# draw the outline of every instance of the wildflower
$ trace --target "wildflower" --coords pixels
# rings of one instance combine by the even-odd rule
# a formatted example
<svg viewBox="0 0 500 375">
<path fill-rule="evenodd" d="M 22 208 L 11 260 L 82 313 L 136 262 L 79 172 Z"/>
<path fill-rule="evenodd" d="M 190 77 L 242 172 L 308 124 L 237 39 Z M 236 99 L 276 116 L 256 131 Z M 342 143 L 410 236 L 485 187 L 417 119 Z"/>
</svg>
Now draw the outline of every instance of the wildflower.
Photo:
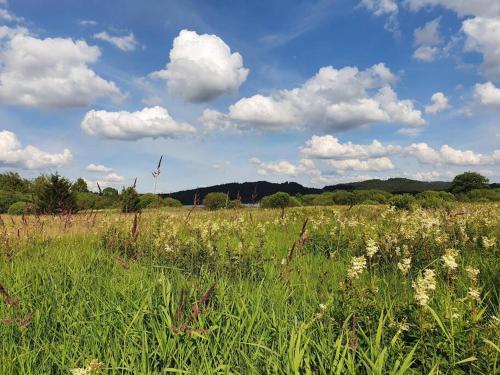
<svg viewBox="0 0 500 375">
<path fill-rule="evenodd" d="M 478 276 L 480 272 L 480 270 L 476 268 L 469 266 L 465 269 L 467 273 L 469 278 L 473 284 L 477 283 Z"/>
<path fill-rule="evenodd" d="M 482 243 L 485 249 L 488 249 L 495 246 L 496 242 L 496 238 L 494 236 L 493 238 L 489 238 L 485 236 L 483 236 L 482 239 Z"/>
<path fill-rule="evenodd" d="M 480 291 L 479 289 L 474 287 L 470 287 L 468 291 L 468 295 L 470 298 L 479 302 L 480 300 Z"/>
<path fill-rule="evenodd" d="M 397 266 L 400 271 L 401 271 L 403 275 L 406 275 L 409 271 L 411 267 L 411 257 L 406 257 L 408 258 L 404 258 L 401 262 L 398 262 Z"/>
<path fill-rule="evenodd" d="M 369 239 L 367 242 L 366 248 L 367 254 L 368 257 L 371 258 L 379 251 L 379 249 L 376 243 L 373 239 Z"/>
<path fill-rule="evenodd" d="M 427 306 L 428 302 L 430 299 L 430 294 L 436 287 L 435 273 L 432 269 L 428 269 L 424 271 L 423 276 L 419 275 L 416 281 L 412 285 L 415 290 L 415 294 L 414 297 L 417 301 L 422 307 Z"/>
<path fill-rule="evenodd" d="M 351 260 L 351 267 L 348 271 L 348 275 L 349 279 L 353 280 L 358 278 L 363 272 L 366 268 L 367 264 L 365 256 L 360 256 L 358 257 L 353 257 Z"/>
<path fill-rule="evenodd" d="M 451 249 L 446 249 L 445 256 L 444 254 L 441 258 L 443 262 L 445 268 L 450 272 L 451 272 L 457 269 L 458 265 L 455 258 L 458 256 L 458 251 L 450 248 Z"/>
<path fill-rule="evenodd" d="M 100 371 L 104 366 L 105 365 L 97 360 L 92 360 L 88 365 L 87 367 L 83 368 L 76 368 L 71 370 L 71 374 L 74 375 L 95 375 L 100 373 Z"/>
</svg>

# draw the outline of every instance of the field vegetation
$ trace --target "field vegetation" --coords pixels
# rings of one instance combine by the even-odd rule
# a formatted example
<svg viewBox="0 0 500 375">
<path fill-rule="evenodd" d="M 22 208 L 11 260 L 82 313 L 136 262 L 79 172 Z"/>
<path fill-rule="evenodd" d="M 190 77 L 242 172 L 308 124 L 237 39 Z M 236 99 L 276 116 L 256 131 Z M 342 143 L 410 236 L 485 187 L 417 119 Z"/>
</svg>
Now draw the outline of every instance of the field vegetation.
<svg viewBox="0 0 500 375">
<path fill-rule="evenodd" d="M 448 196 L 429 194 L 425 199 L 441 199 L 448 204 L 424 208 L 413 201 L 409 205 L 371 204 L 316 207 L 285 207 L 283 195 L 278 209 L 250 208 L 218 209 L 157 207 L 131 213 L 121 209 L 75 213 L 70 210 L 54 215 L 1 215 L 0 226 L 0 374 L 116 374 L 214 373 L 337 374 L 498 374 L 500 318 L 498 293 L 500 220 L 498 203 L 460 203 Z M 132 201 L 123 200 L 123 207 Z"/>
</svg>

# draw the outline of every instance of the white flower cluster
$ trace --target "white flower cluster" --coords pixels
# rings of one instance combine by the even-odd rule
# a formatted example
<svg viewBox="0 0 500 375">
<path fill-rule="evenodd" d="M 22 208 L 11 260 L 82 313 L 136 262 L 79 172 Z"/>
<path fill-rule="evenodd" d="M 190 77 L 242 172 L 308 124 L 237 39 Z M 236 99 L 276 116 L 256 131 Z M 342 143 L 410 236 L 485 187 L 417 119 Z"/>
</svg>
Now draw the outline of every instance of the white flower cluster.
<svg viewBox="0 0 500 375">
<path fill-rule="evenodd" d="M 361 256 L 357 257 L 353 257 L 351 260 L 351 266 L 349 270 L 348 271 L 348 275 L 349 279 L 353 280 L 359 278 L 359 277 L 367 267 L 367 264 L 365 256 Z"/>
<path fill-rule="evenodd" d="M 416 281 L 412 285 L 415 290 L 414 298 L 416 299 L 419 305 L 423 307 L 427 305 L 430 299 L 430 293 L 436 289 L 436 282 L 435 273 L 432 269 L 428 269 L 424 271 L 423 276 L 419 275 Z"/>
<path fill-rule="evenodd" d="M 450 272 L 454 271 L 458 268 L 458 264 L 456 262 L 456 258 L 458 255 L 458 251 L 454 249 L 448 248 L 450 249 L 446 249 L 445 253 L 441 258 L 443 262 L 444 267 Z"/>
<path fill-rule="evenodd" d="M 405 257 L 407 258 L 403 258 L 402 261 L 398 262 L 397 266 L 400 271 L 401 271 L 403 275 L 406 275 L 409 271 L 411 267 L 411 257 Z"/>
<path fill-rule="evenodd" d="M 92 360 L 88 365 L 87 367 L 83 368 L 76 368 L 71 370 L 71 374 L 74 375 L 95 375 L 99 374 L 101 370 L 104 366 L 105 365 L 97 360 Z"/>
<path fill-rule="evenodd" d="M 367 256 L 371 259 L 379 250 L 379 249 L 376 243 L 373 239 L 369 239 L 367 242 L 366 246 Z"/>
</svg>

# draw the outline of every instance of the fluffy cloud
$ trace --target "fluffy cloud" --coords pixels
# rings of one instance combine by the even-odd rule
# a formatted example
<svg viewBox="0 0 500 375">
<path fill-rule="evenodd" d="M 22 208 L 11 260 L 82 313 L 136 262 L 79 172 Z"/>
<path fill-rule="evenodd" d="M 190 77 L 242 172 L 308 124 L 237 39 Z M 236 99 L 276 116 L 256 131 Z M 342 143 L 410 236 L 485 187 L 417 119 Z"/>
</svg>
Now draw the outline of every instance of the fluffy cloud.
<svg viewBox="0 0 500 375">
<path fill-rule="evenodd" d="M 109 173 L 98 179 L 85 179 L 88 186 L 91 190 L 98 190 L 98 185 L 102 189 L 108 187 L 117 187 L 121 185 L 125 181 L 124 177 L 115 173 Z"/>
<path fill-rule="evenodd" d="M 109 173 L 113 171 L 113 168 L 107 167 L 103 165 L 99 164 L 98 165 L 94 164 L 90 164 L 85 167 L 85 170 L 89 172 L 100 173 Z"/>
<path fill-rule="evenodd" d="M 476 103 L 481 105 L 486 106 L 492 107 L 500 110 L 500 88 L 498 88 L 490 82 L 487 82 L 483 84 L 476 84 L 474 88 L 474 96 Z"/>
<path fill-rule="evenodd" d="M 330 135 L 326 135 L 324 136 L 312 136 L 312 138 L 306 142 L 305 146 L 301 148 L 301 153 L 306 157 L 316 159 L 349 159 L 368 158 L 379 157 L 400 152 L 402 147 L 389 145 L 385 146 L 375 139 L 371 144 L 362 145 L 360 144 L 353 144 L 352 142 L 342 143 L 336 138 Z"/>
<path fill-rule="evenodd" d="M 415 157 L 420 162 L 426 164 L 442 164 L 462 166 L 489 165 L 496 164 L 500 159 L 500 150 L 496 150 L 492 155 L 477 154 L 469 150 L 464 151 L 453 148 L 447 145 L 443 145 L 439 150 L 434 149 L 426 143 L 414 143 L 408 146 L 390 145 L 385 145 L 376 140 L 369 144 L 354 144 L 350 142 L 342 143 L 336 138 L 330 135 L 323 136 L 314 136 L 309 140 L 305 144 L 300 150 L 301 154 L 305 157 L 312 159 L 325 159 L 329 165 L 333 166 L 341 170 L 342 168 L 356 170 L 370 170 L 369 167 L 376 168 L 381 168 L 377 170 L 391 169 L 392 161 L 385 156 L 392 155 Z M 356 167 L 360 169 L 353 169 Z"/>
<path fill-rule="evenodd" d="M 437 18 L 428 22 L 422 27 L 415 29 L 414 34 L 414 44 L 417 46 L 430 46 L 439 44 L 441 40 L 440 34 L 439 32 L 440 18 Z"/>
<path fill-rule="evenodd" d="M 69 149 L 64 149 L 62 153 L 51 153 L 43 151 L 34 146 L 30 145 L 23 148 L 15 133 L 5 130 L 0 132 L 0 167 L 11 167 L 23 169 L 40 169 L 60 166 L 68 163 L 73 158 Z"/>
<path fill-rule="evenodd" d="M 398 32 L 399 26 L 397 20 L 397 16 L 399 9 L 396 0 L 361 0 L 360 5 L 371 11 L 374 15 L 379 16 L 387 16 L 386 22 L 384 26 L 385 29 L 392 32 Z"/>
<path fill-rule="evenodd" d="M 434 61 L 439 52 L 439 48 L 437 47 L 425 46 L 419 46 L 414 52 L 412 56 L 415 59 L 423 61 L 428 62 Z"/>
<path fill-rule="evenodd" d="M 319 174 L 319 171 L 316 169 L 313 161 L 308 159 L 301 159 L 298 164 L 294 164 L 288 161 L 268 162 L 263 162 L 256 158 L 251 158 L 250 163 L 258 166 L 258 174 L 263 175 L 284 175 L 293 176 L 304 175 L 315 176 Z"/>
<path fill-rule="evenodd" d="M 425 107 L 425 109 L 426 113 L 435 114 L 439 112 L 443 111 L 449 108 L 450 107 L 448 98 L 441 92 L 436 92 L 438 93 L 434 93 L 431 97 L 431 103 Z"/>
<path fill-rule="evenodd" d="M 500 16 L 495 18 L 477 17 L 463 21 L 463 32 L 467 35 L 466 46 L 465 46 L 467 50 L 480 52 L 483 56 L 483 60 L 482 69 L 486 76 L 496 81 L 500 81 Z"/>
<path fill-rule="evenodd" d="M 370 158 L 365 160 L 355 159 L 333 160 L 328 160 L 327 164 L 335 168 L 337 172 L 352 171 L 384 171 L 394 169 L 394 165 L 390 159 L 386 157 L 382 157 L 380 158 Z"/>
<path fill-rule="evenodd" d="M 134 51 L 137 47 L 137 41 L 133 33 L 130 33 L 126 35 L 120 36 L 112 36 L 105 31 L 98 33 L 94 34 L 94 38 L 111 43 L 113 45 L 123 51 Z"/>
<path fill-rule="evenodd" d="M 483 71 L 487 77 L 493 80 L 500 80 L 500 2 L 489 0 L 407 0 L 406 3 L 411 10 L 418 10 L 426 6 L 443 6 L 457 13 L 460 17 L 467 16 L 473 16 L 473 18 L 465 19 L 462 23 L 462 30 L 466 37 L 466 50 L 480 52 L 483 56 Z"/>
<path fill-rule="evenodd" d="M 430 164 L 444 164 L 460 166 L 470 166 L 489 165 L 496 164 L 499 160 L 497 156 L 498 150 L 496 150 L 491 156 L 475 153 L 470 150 L 463 151 L 455 149 L 447 145 L 441 146 L 440 150 L 436 150 L 425 143 L 421 143 L 417 144 L 412 144 L 404 149 L 404 154 L 415 156 L 421 163 Z"/>
<path fill-rule="evenodd" d="M 361 0 L 361 4 L 376 15 L 379 16 L 387 14 L 398 13 L 398 7 L 397 3 L 393 0 Z"/>
<path fill-rule="evenodd" d="M 413 10 L 419 10 L 427 6 L 442 6 L 454 11 L 461 16 L 474 15 L 483 16 L 500 16 L 500 2 L 489 0 L 406 0 L 406 4 Z"/>
<path fill-rule="evenodd" d="M 89 68 L 89 64 L 96 62 L 100 55 L 99 49 L 81 40 L 76 41 L 66 38 L 51 38 L 39 39 L 28 34 L 26 30 L 21 28 L 9 29 L 4 28 L 0 33 L 0 37 L 9 39 L 0 45 L 0 103 L 49 108 L 57 108 L 87 106 L 99 98 L 107 97 L 117 100 L 123 99 L 123 95 L 114 82 L 104 80 Z"/>
<path fill-rule="evenodd" d="M 230 106 L 227 114 L 212 112 L 208 123 L 212 128 L 216 126 L 215 120 L 219 121 L 224 129 L 230 123 L 239 128 L 256 128 L 262 130 L 279 130 L 289 128 L 303 128 L 309 126 L 317 126 L 331 130 L 344 130 L 372 123 L 383 122 L 404 124 L 410 126 L 425 125 L 421 111 L 416 110 L 410 100 L 399 100 L 391 85 L 397 80 L 395 75 L 382 63 L 361 71 L 355 67 L 347 67 L 336 69 L 330 66 L 321 68 L 316 75 L 297 88 L 290 90 L 281 90 L 269 96 L 259 94 L 242 99 Z"/>
<path fill-rule="evenodd" d="M 440 17 L 425 24 L 423 27 L 415 29 L 414 34 L 414 45 L 417 47 L 413 55 L 413 58 L 424 61 L 428 62 L 433 61 L 439 52 L 439 48 L 435 46 L 441 43 L 441 39 L 439 31 Z"/>
<path fill-rule="evenodd" d="M 88 134 L 110 139 L 133 140 L 150 137 L 155 138 L 161 137 L 168 138 L 173 138 L 182 135 L 195 133 L 195 128 L 187 123 L 179 123 L 173 119 L 165 108 L 157 106 L 144 108 L 142 111 L 130 112 L 126 111 L 110 112 L 104 110 L 98 111 L 92 110 L 87 112 L 81 124 L 82 129 Z"/>
<path fill-rule="evenodd" d="M 221 95 L 235 93 L 247 78 L 249 70 L 243 67 L 243 58 L 238 52 L 231 53 L 230 47 L 218 36 L 205 34 L 200 35 L 193 31 L 183 30 L 174 40 L 173 47 L 170 52 L 170 60 L 165 69 L 151 74 L 152 77 L 166 80 L 170 92 L 181 97 L 190 102 L 206 102 L 212 100 Z"/>
</svg>

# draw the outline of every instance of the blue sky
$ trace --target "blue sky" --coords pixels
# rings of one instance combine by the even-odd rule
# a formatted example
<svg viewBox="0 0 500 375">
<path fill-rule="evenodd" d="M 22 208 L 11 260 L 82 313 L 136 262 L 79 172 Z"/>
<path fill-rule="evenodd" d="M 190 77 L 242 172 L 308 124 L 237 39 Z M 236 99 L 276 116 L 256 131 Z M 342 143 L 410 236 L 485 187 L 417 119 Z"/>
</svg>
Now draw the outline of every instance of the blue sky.
<svg viewBox="0 0 500 375">
<path fill-rule="evenodd" d="M 160 155 L 165 155 L 157 190 L 165 192 L 232 181 L 297 181 L 309 186 L 322 186 L 341 182 L 399 176 L 424 180 L 449 180 L 462 171 L 473 170 L 485 174 L 492 181 L 500 181 L 500 0 L 402 0 L 202 1 L 54 1 L 12 0 L 0 2 L 0 170 L 14 170 L 29 178 L 53 170 L 71 178 L 83 177 L 92 185 L 121 187 L 138 178 L 139 191 L 152 191 L 154 184 L 151 174 Z"/>
</svg>

